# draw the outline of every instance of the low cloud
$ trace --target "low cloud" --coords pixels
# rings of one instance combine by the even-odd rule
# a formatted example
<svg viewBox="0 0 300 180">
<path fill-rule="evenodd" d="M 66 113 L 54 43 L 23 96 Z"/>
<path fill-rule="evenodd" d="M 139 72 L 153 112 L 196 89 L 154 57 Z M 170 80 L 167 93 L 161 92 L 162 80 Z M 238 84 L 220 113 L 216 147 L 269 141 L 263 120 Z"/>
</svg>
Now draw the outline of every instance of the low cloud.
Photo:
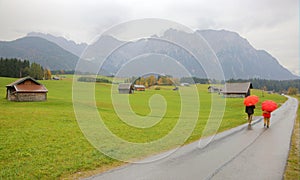
<svg viewBox="0 0 300 180">
<path fill-rule="evenodd" d="M 225 29 L 237 32 L 243 37 L 248 39 L 253 46 L 258 49 L 265 49 L 279 60 L 281 64 L 289 68 L 291 71 L 299 73 L 299 56 L 298 51 L 299 47 L 298 43 L 299 37 L 299 1 L 293 0 L 264 0 L 258 1 L 246 0 L 242 1 L 238 0 L 228 0 L 224 1 L 214 0 L 209 1 L 203 0 L 188 0 L 184 1 L 176 0 L 154 0 L 150 1 L 132 0 L 103 0 L 99 1 L 95 0 L 88 1 L 78 0 L 68 0 L 64 1 L 54 0 L 46 0 L 42 1 L 32 0 L 21 1 L 15 0 L 0 0 L 0 20 L 1 24 L 0 35 L 0 40 L 12 40 L 23 36 L 32 31 L 36 31 L 63 36 L 78 42 L 91 42 L 95 36 L 114 25 L 123 22 L 135 19 L 148 18 L 162 18 L 178 22 L 188 26 L 194 29 Z"/>
</svg>

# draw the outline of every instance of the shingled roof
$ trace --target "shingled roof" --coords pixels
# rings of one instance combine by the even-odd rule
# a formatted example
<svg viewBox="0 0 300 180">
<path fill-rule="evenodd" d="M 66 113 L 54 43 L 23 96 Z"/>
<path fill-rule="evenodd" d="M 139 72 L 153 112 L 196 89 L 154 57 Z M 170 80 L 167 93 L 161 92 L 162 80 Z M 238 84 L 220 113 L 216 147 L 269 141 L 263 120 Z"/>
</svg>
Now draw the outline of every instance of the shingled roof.
<svg viewBox="0 0 300 180">
<path fill-rule="evenodd" d="M 253 87 L 251 82 L 246 82 L 244 83 L 227 83 L 225 84 L 223 90 L 222 88 L 222 93 L 247 93 L 249 89 L 252 89 Z"/>
<path fill-rule="evenodd" d="M 8 87 L 15 88 L 16 92 L 48 92 L 47 88 L 43 85 L 31 77 L 27 76 L 29 77 L 26 77 L 19 79 L 12 83 L 5 86 Z M 26 81 L 29 80 L 33 82 L 35 84 L 31 84 L 29 85 L 22 83 Z"/>
<path fill-rule="evenodd" d="M 119 83 L 118 89 L 130 89 L 132 85 L 131 83 L 121 83 L 120 85 Z"/>
</svg>

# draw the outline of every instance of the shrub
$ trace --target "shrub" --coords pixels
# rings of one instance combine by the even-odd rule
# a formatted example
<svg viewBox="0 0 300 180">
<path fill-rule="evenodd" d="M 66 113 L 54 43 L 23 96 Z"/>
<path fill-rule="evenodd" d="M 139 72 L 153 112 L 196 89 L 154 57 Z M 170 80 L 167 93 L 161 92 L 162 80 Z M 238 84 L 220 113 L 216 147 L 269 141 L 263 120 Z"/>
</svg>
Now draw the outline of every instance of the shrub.
<svg viewBox="0 0 300 180">
<path fill-rule="evenodd" d="M 92 82 L 107 83 L 113 83 L 109 80 L 104 78 L 100 78 L 88 77 L 79 77 L 77 80 L 81 82 Z"/>
</svg>

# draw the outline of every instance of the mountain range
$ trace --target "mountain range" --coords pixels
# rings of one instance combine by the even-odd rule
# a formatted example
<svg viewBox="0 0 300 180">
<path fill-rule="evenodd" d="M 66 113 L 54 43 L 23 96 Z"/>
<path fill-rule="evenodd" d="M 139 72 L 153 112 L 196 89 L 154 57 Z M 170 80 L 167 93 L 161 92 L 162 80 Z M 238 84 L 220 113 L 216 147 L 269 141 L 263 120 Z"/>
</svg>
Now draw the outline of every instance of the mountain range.
<svg viewBox="0 0 300 180">
<path fill-rule="evenodd" d="M 292 79 L 299 78 L 278 63 L 278 60 L 271 55 L 267 52 L 263 50 L 257 50 L 253 47 L 250 44 L 247 40 L 241 37 L 236 33 L 223 30 L 215 31 L 217 30 L 200 30 L 196 32 L 201 34 L 207 41 L 215 52 L 222 66 L 224 72 L 227 79 L 229 78 L 238 79 L 238 78 L 245 79 L 253 78 L 281 80 L 286 79 Z"/>
<path fill-rule="evenodd" d="M 79 57 L 81 56 L 81 54 L 88 45 L 87 43 L 80 43 L 80 44 L 73 42 L 75 41 L 64 39 L 66 38 L 54 36 L 50 34 L 47 34 L 35 32 L 31 32 L 26 35 L 29 37 L 40 37 L 56 44 L 66 50 L 70 52 Z"/>
<path fill-rule="evenodd" d="M 226 79 L 246 79 L 253 78 L 283 80 L 288 79 L 295 79 L 299 78 L 279 64 L 277 60 L 264 50 L 258 50 L 251 46 L 251 44 L 237 33 L 224 30 L 198 30 L 193 33 L 186 33 L 173 29 L 169 29 L 164 34 L 159 37 L 155 35 L 149 39 L 143 39 L 128 42 L 119 40 L 111 36 L 102 36 L 93 44 L 88 46 L 86 43 L 77 44 L 73 41 L 67 40 L 61 37 L 56 37 L 49 34 L 35 33 L 29 33 L 26 37 L 11 41 L 0 41 L 0 57 L 27 59 L 32 62 L 36 62 L 52 70 L 69 69 L 75 69 L 80 55 L 83 60 L 80 71 L 98 72 L 99 60 L 103 64 L 100 72 L 105 75 L 118 73 L 118 70 L 125 64 L 130 64 L 134 58 L 139 57 L 141 62 L 128 68 L 137 71 L 143 72 L 156 63 L 160 64 L 158 72 L 182 74 L 170 64 L 171 59 L 175 59 L 187 69 L 194 76 L 201 77 L 205 77 L 207 69 L 212 70 L 218 65 L 208 52 L 201 52 L 201 48 L 194 47 L 202 47 L 194 41 L 201 35 L 212 49 L 217 57 L 223 71 Z M 200 65 L 193 55 L 193 54 L 202 54 Z M 191 53 L 182 47 L 188 47 L 195 50 Z M 174 41 L 183 46 L 181 47 L 175 44 L 169 43 L 169 41 Z M 115 49 L 113 53 L 110 50 Z"/>
<path fill-rule="evenodd" d="M 29 60 L 31 62 L 35 62 L 41 64 L 45 68 L 49 68 L 52 70 L 62 70 L 60 69 L 69 70 L 73 70 L 75 67 L 78 60 L 78 57 L 72 53 L 62 48 L 56 44 L 45 39 L 38 37 L 25 37 L 12 41 L 7 42 L 5 41 L 0 41 L 0 57 L 9 58 L 16 58 Z"/>
</svg>

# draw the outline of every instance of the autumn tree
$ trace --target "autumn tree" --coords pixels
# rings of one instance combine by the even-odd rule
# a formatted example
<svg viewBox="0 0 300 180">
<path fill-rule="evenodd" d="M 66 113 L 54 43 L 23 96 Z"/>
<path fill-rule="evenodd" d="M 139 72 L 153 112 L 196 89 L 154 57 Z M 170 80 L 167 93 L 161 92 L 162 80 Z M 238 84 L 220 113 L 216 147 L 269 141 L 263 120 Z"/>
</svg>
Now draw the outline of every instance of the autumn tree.
<svg viewBox="0 0 300 180">
<path fill-rule="evenodd" d="M 166 84 L 171 85 L 173 84 L 173 80 L 169 77 L 167 77 L 166 80 Z"/>
<path fill-rule="evenodd" d="M 140 83 L 138 84 L 143 85 L 145 85 L 145 81 L 146 83 L 145 78 L 141 77 L 140 79 Z"/>
<path fill-rule="evenodd" d="M 139 85 L 141 83 L 139 82 L 141 81 L 137 80 L 136 79 L 135 84 Z"/>
<path fill-rule="evenodd" d="M 144 85 L 145 87 L 149 87 L 149 85 L 147 81 L 146 81 Z"/>
<path fill-rule="evenodd" d="M 162 85 L 163 84 L 163 80 L 162 77 L 159 77 L 158 81 L 157 82 L 158 85 Z"/>
<path fill-rule="evenodd" d="M 299 91 L 298 88 L 293 87 L 289 87 L 288 89 L 288 93 L 287 91 L 288 95 L 297 95 Z"/>
<path fill-rule="evenodd" d="M 45 69 L 44 72 L 44 79 L 46 80 L 50 80 L 52 76 L 51 71 L 49 69 Z"/>
<path fill-rule="evenodd" d="M 157 83 L 157 81 L 154 75 L 152 75 L 148 77 L 149 81 L 148 83 L 150 87 L 151 86 L 158 84 Z"/>
</svg>

